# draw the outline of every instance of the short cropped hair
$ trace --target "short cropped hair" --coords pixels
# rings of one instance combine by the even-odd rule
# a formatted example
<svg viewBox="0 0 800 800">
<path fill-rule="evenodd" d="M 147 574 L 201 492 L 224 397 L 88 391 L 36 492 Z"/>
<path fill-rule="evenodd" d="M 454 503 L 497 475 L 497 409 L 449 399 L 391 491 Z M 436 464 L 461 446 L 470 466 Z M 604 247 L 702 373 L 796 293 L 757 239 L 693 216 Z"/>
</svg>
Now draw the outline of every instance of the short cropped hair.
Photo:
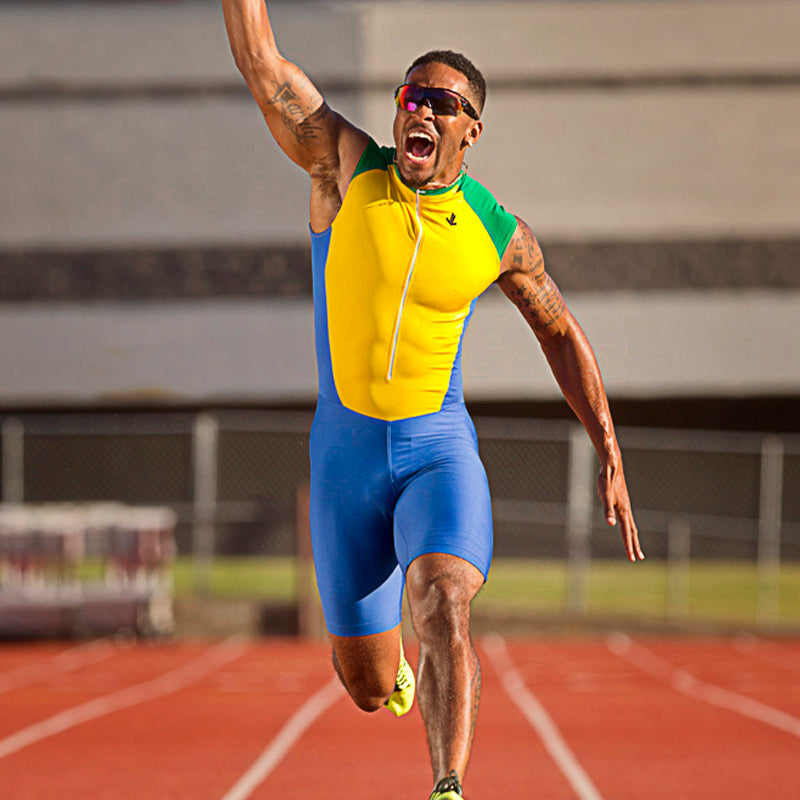
<svg viewBox="0 0 800 800">
<path fill-rule="evenodd" d="M 480 70 L 463 54 L 450 50 L 432 50 L 418 57 L 405 72 L 406 76 L 416 68 L 431 63 L 438 63 L 443 64 L 459 72 L 466 77 L 470 88 L 474 95 L 477 102 L 477 111 L 482 112 L 486 98 L 486 82 Z"/>
</svg>

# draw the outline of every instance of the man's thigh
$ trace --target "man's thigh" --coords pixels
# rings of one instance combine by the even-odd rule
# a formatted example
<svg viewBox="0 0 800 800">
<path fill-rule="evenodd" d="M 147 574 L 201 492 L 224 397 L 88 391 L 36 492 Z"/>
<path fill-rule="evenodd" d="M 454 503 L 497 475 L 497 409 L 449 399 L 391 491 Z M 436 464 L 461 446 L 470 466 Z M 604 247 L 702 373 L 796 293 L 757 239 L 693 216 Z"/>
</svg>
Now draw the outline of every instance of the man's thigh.
<svg viewBox="0 0 800 800">
<path fill-rule="evenodd" d="M 404 577 L 394 550 L 392 513 L 395 497 L 387 465 L 385 427 L 368 420 L 354 419 L 352 413 L 326 407 L 319 411 L 312 430 L 311 445 L 312 466 L 310 516 L 313 552 L 318 586 L 329 633 L 344 637 L 372 635 L 392 629 L 399 623 Z"/>
<path fill-rule="evenodd" d="M 404 570 L 419 556 L 431 553 L 442 553 L 459 557 L 474 565 L 486 578 L 491 564 L 493 536 L 491 501 L 485 471 L 476 452 L 470 448 L 454 446 L 446 458 L 438 459 L 436 463 L 413 477 L 404 488 L 395 508 L 395 548 L 398 559 Z"/>
</svg>

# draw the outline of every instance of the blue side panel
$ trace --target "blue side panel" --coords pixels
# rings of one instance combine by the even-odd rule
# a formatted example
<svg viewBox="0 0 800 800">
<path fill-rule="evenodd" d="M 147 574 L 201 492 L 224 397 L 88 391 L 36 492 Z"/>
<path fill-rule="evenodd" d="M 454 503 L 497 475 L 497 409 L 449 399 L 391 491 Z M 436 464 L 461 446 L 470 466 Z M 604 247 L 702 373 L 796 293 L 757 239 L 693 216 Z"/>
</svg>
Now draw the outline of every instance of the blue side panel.
<svg viewBox="0 0 800 800">
<path fill-rule="evenodd" d="M 311 231 L 312 271 L 315 341 L 318 377 L 318 390 L 320 395 L 336 403 L 340 403 L 333 376 L 328 331 L 327 304 L 325 282 L 325 272 L 332 231 L 329 227 L 323 234 Z"/>
<path fill-rule="evenodd" d="M 442 404 L 443 408 L 454 403 L 460 403 L 464 401 L 463 392 L 462 352 L 464 337 L 466 332 L 477 302 L 477 298 L 471 303 L 469 312 L 464 322 L 454 363 L 451 373 L 450 383 Z"/>
</svg>

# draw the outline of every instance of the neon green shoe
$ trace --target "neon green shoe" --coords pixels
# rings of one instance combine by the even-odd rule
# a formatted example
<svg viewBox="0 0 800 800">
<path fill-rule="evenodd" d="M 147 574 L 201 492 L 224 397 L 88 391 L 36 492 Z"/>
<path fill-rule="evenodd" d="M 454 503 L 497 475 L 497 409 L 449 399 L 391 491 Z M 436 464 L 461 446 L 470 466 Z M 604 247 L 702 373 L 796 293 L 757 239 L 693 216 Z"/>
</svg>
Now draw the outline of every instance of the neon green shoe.
<svg viewBox="0 0 800 800">
<path fill-rule="evenodd" d="M 459 781 L 457 773 L 452 769 L 448 776 L 439 781 L 430 796 L 429 800 L 463 800 L 462 793 L 463 790 Z"/>
<path fill-rule="evenodd" d="M 415 677 L 411 667 L 405 658 L 401 641 L 400 650 L 400 663 L 398 669 L 394 692 L 390 696 L 384 705 L 397 716 L 399 717 L 407 713 L 411 708 L 413 704 L 415 692 Z"/>
</svg>

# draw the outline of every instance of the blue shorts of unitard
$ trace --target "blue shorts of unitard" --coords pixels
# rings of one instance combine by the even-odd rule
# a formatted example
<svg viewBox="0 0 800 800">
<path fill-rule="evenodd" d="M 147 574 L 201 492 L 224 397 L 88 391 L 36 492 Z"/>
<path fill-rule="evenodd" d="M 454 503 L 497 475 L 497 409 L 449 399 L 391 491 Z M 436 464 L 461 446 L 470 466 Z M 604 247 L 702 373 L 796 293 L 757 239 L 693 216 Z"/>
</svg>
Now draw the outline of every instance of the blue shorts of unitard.
<svg viewBox="0 0 800 800">
<path fill-rule="evenodd" d="M 486 579 L 492 556 L 492 519 L 487 475 L 479 458 L 475 430 L 463 403 L 450 405 L 437 413 L 388 422 L 361 415 L 320 397 L 311 433 L 311 532 L 316 575 L 328 631 L 337 636 L 359 636 L 387 631 L 399 624 L 406 571 L 411 561 L 426 553 L 444 553 L 460 557 L 477 567 Z"/>
</svg>

